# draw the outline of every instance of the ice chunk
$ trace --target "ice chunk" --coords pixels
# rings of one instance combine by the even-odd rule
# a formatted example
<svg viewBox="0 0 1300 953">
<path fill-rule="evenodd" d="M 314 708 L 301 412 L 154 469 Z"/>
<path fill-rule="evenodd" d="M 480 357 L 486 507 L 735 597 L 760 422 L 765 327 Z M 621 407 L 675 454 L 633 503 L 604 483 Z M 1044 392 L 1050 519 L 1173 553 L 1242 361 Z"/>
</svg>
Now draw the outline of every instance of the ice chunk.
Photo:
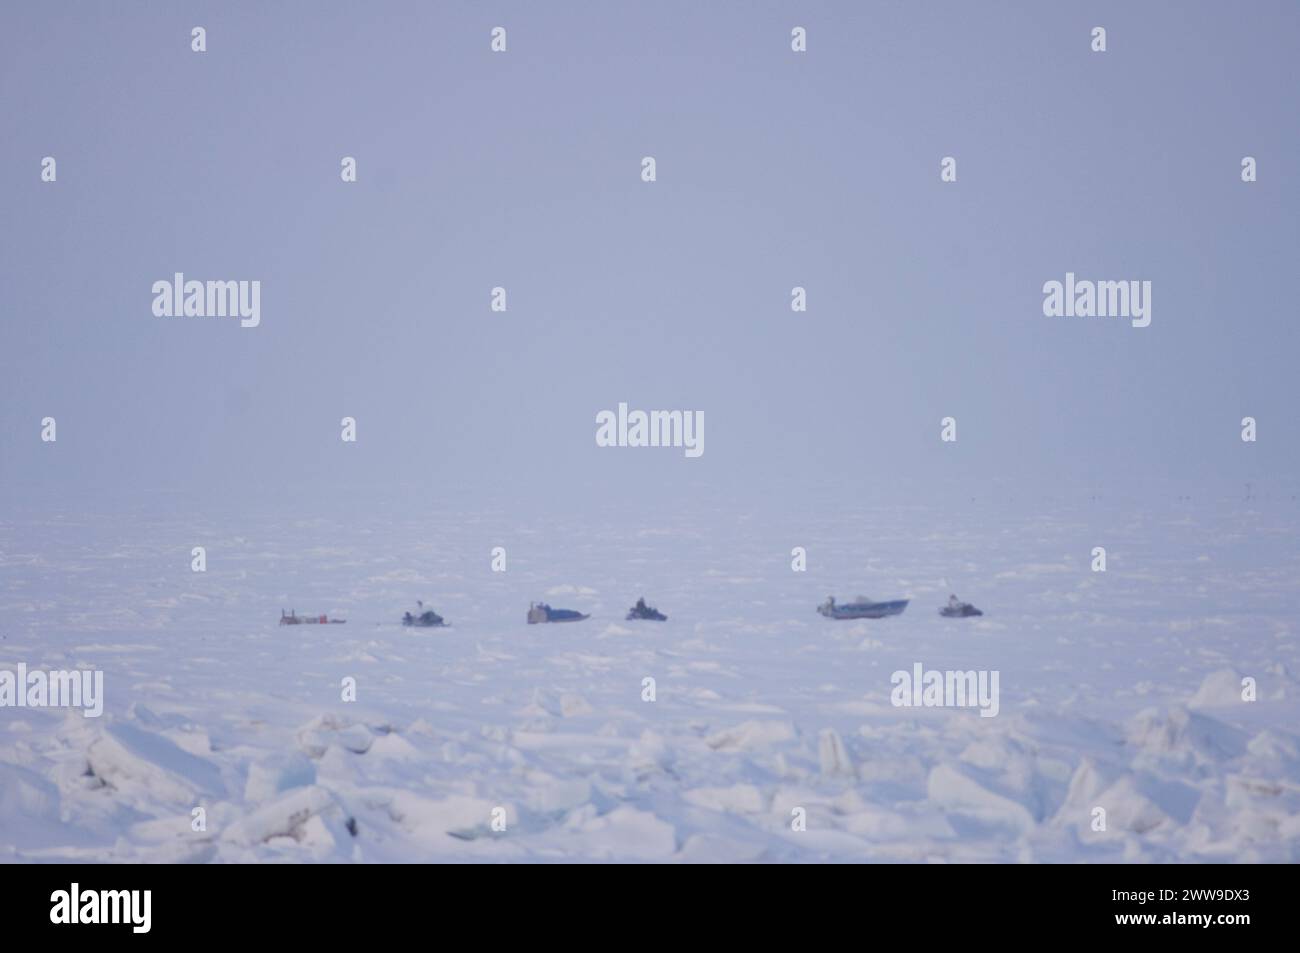
<svg viewBox="0 0 1300 953">
<path fill-rule="evenodd" d="M 316 781 L 316 768 L 312 761 L 299 752 L 274 756 L 250 766 L 245 787 L 245 799 L 254 803 L 265 801 L 294 788 L 314 785 Z"/>
<path fill-rule="evenodd" d="M 369 728 L 346 717 L 330 713 L 326 713 L 314 719 L 298 731 L 297 738 L 301 750 L 312 758 L 321 758 L 332 744 L 355 753 L 362 754 L 368 751 L 374 739 L 374 735 Z"/>
<path fill-rule="evenodd" d="M 220 772 L 211 762 L 184 751 L 162 735 L 146 731 L 127 722 L 108 725 L 89 746 L 86 755 L 92 773 L 121 792 L 141 798 L 155 797 L 173 803 L 188 803 L 201 794 L 216 795 L 224 793 Z"/>
<path fill-rule="evenodd" d="M 1202 682 L 1198 690 L 1187 702 L 1189 708 L 1223 707 L 1241 704 L 1243 700 L 1242 676 L 1233 669 L 1225 668 L 1208 674 Z"/>
<path fill-rule="evenodd" d="M 1136 747 L 1155 754 L 1168 754 L 1191 753 L 1211 761 L 1221 761 L 1236 757 L 1244 752 L 1248 737 L 1243 732 L 1206 715 L 1176 706 L 1165 715 L 1153 708 L 1145 709 L 1133 717 L 1128 726 L 1128 741 Z"/>
<path fill-rule="evenodd" d="M 833 729 L 828 728 L 821 731 L 819 735 L 819 756 L 821 773 L 825 776 L 851 778 L 856 776 L 855 767 L 839 734 Z"/>
<path fill-rule="evenodd" d="M 977 779 L 973 773 L 949 764 L 941 764 L 933 768 L 928 779 L 927 792 L 929 799 L 946 810 L 969 814 L 983 821 L 1002 826 L 1008 826 L 1027 833 L 1035 824 L 1033 816 L 1026 806 L 991 789 L 987 782 Z"/>
<path fill-rule="evenodd" d="M 287 792 L 234 823 L 223 832 L 223 838 L 233 843 L 248 846 L 258 844 L 278 836 L 301 837 L 301 828 L 309 820 L 322 812 L 333 808 L 341 810 L 334 798 L 326 789 L 313 785 Z"/>
<path fill-rule="evenodd" d="M 706 743 L 716 750 L 740 750 L 764 746 L 795 738 L 793 725 L 785 721 L 764 721 L 750 720 L 733 727 L 717 732 L 707 738 Z"/>
</svg>

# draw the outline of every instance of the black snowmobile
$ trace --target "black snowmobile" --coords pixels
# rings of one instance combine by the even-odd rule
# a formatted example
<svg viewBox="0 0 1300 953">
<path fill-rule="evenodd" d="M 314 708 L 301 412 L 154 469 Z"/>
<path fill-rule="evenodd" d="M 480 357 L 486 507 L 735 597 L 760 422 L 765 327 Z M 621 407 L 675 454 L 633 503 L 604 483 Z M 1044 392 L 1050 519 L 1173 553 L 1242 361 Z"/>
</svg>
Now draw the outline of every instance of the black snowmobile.
<svg viewBox="0 0 1300 953">
<path fill-rule="evenodd" d="M 640 620 L 663 621 L 667 621 L 667 616 L 661 613 L 656 609 L 647 605 L 643 597 L 638 599 L 637 603 L 627 612 L 626 620 Z"/>
<path fill-rule="evenodd" d="M 417 605 L 422 611 L 418 615 L 414 615 L 408 611 L 404 615 L 402 621 L 404 626 L 425 627 L 440 627 L 448 625 L 444 619 L 432 610 L 423 610 L 423 602 L 418 600 Z"/>
<path fill-rule="evenodd" d="M 969 603 L 960 601 L 955 595 L 951 595 L 948 604 L 939 610 L 941 616 L 952 618 L 958 618 L 982 616 L 983 612 Z"/>
</svg>

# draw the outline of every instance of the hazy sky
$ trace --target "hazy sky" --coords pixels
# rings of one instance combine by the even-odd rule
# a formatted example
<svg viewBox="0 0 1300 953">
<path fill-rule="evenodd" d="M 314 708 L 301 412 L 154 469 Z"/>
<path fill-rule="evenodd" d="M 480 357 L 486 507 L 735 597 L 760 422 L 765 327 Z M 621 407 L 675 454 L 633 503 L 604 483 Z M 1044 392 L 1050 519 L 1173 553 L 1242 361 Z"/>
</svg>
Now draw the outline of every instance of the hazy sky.
<svg viewBox="0 0 1300 953">
<path fill-rule="evenodd" d="M 1300 468 L 1297 419 L 1300 4 L 1280 3 L 558 3 L 5 3 L 0 11 L 0 472 L 6 493 L 165 490 L 238 497 L 259 487 L 285 488 L 304 502 L 324 486 L 365 493 L 520 494 L 539 500 L 681 499 L 731 490 L 782 495 L 813 481 L 878 492 L 1007 480 L 1028 491 L 1179 475 L 1186 482 L 1293 481 Z M 261 326 L 245 330 L 232 318 L 155 318 L 151 285 L 179 270 L 189 278 L 261 281 Z M 706 451 L 597 448 L 595 414 L 618 406 L 704 411 Z M 1152 281 L 1152 322 L 1043 316 L 1042 284 L 1070 271 L 1084 279 Z M 957 443 L 939 441 L 941 417 L 958 419 Z M 1244 415 L 1258 418 L 1258 443 L 1239 440 Z M 791 27 L 807 27 L 808 52 L 790 51 Z M 341 157 L 357 157 L 358 182 L 340 181 Z M 940 182 L 941 157 L 957 158 L 958 182 Z M 489 51 L 490 29 L 507 28 L 508 52 Z M 491 288 L 507 288 L 508 312 L 489 311 Z M 357 443 L 340 441 L 341 417 L 357 418 Z M 807 287 L 809 311 L 790 311 L 793 286 Z M 1106 27 L 1108 52 L 1090 51 L 1091 27 Z M 57 183 L 40 181 L 42 156 L 57 158 Z M 44 416 L 57 418 L 57 444 L 39 441 Z M 656 157 L 658 181 L 641 182 L 641 157 Z M 1256 156 L 1259 181 L 1242 183 L 1240 162 Z M 195 25 L 207 28 L 207 53 L 189 49 Z"/>
</svg>

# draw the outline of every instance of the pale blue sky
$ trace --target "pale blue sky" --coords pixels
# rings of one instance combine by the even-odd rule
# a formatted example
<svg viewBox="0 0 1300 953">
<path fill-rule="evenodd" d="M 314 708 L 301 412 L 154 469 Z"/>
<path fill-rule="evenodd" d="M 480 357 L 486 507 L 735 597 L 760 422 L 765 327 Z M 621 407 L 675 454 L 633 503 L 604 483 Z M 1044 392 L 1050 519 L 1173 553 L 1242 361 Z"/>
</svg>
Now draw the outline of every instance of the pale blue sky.
<svg viewBox="0 0 1300 953">
<path fill-rule="evenodd" d="M 1197 486 L 1251 480 L 1292 485 L 1300 466 L 1296 412 L 1300 8 L 1294 3 L 375 3 L 8 3 L 0 14 L 0 477 L 10 492 L 173 491 L 238 497 L 255 487 L 286 487 L 302 502 L 333 486 L 376 495 L 496 493 L 545 501 L 686 499 L 741 490 L 779 499 L 809 481 L 836 484 L 832 508 L 864 489 L 885 492 L 1007 482 L 1026 492 L 1167 478 Z M 1153 324 L 1043 317 L 1041 285 L 1065 275 L 1153 281 Z M 597 449 L 594 415 L 625 400 L 634 408 L 704 410 L 707 452 Z M 150 285 L 181 270 L 189 277 L 262 281 L 261 328 L 223 319 L 155 319 Z M 1260 442 L 1242 445 L 1238 421 L 1258 417 Z M 488 51 L 492 26 L 509 29 L 509 53 Z M 58 445 L 39 442 L 39 420 L 58 418 Z M 942 416 L 958 418 L 958 444 L 938 441 Z M 341 156 L 358 157 L 359 182 L 340 182 Z M 1241 156 L 1258 157 L 1259 182 L 1240 182 Z M 508 288 L 509 312 L 488 311 L 492 286 Z M 958 158 L 958 183 L 939 183 L 943 155 Z M 208 53 L 189 51 L 191 26 L 208 28 Z M 808 27 L 809 52 L 789 51 L 793 25 Z M 42 156 L 57 157 L 58 183 L 38 181 Z M 343 415 L 359 420 L 357 445 L 338 439 Z M 1109 52 L 1090 52 L 1089 29 L 1107 27 Z M 792 286 L 808 288 L 810 311 L 790 312 Z M 659 181 L 640 182 L 641 156 L 657 157 Z"/>
</svg>

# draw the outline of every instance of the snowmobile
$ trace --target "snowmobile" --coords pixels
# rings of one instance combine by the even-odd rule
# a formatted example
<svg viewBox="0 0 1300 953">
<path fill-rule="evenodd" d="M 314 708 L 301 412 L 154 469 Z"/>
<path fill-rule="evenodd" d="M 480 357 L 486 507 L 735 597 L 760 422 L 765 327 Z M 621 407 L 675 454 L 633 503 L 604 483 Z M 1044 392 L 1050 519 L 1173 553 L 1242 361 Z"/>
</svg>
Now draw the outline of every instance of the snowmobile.
<svg viewBox="0 0 1300 953">
<path fill-rule="evenodd" d="M 874 619 L 902 614 L 911 600 L 897 600 L 881 602 L 875 602 L 864 596 L 857 596 L 853 602 L 837 606 L 833 595 L 816 610 L 825 617 L 839 620 L 867 618 Z"/>
<path fill-rule="evenodd" d="M 666 621 L 668 617 L 656 609 L 647 605 L 643 597 L 638 599 L 637 603 L 629 610 L 626 616 L 626 620 L 641 620 Z"/>
<path fill-rule="evenodd" d="M 969 603 L 961 602 L 954 594 L 950 594 L 948 604 L 939 610 L 939 615 L 950 618 L 958 618 L 982 616 L 983 612 Z"/>
<path fill-rule="evenodd" d="M 418 615 L 414 615 L 408 611 L 404 615 L 402 621 L 404 626 L 425 627 L 442 627 L 447 625 L 444 619 L 432 610 L 423 610 L 423 601 L 417 601 L 417 605 L 422 611 Z"/>
<path fill-rule="evenodd" d="M 527 615 L 528 624 L 582 621 L 589 618 L 589 614 L 583 614 L 574 610 L 562 609 L 555 609 L 544 603 L 530 603 L 530 608 Z"/>
</svg>

